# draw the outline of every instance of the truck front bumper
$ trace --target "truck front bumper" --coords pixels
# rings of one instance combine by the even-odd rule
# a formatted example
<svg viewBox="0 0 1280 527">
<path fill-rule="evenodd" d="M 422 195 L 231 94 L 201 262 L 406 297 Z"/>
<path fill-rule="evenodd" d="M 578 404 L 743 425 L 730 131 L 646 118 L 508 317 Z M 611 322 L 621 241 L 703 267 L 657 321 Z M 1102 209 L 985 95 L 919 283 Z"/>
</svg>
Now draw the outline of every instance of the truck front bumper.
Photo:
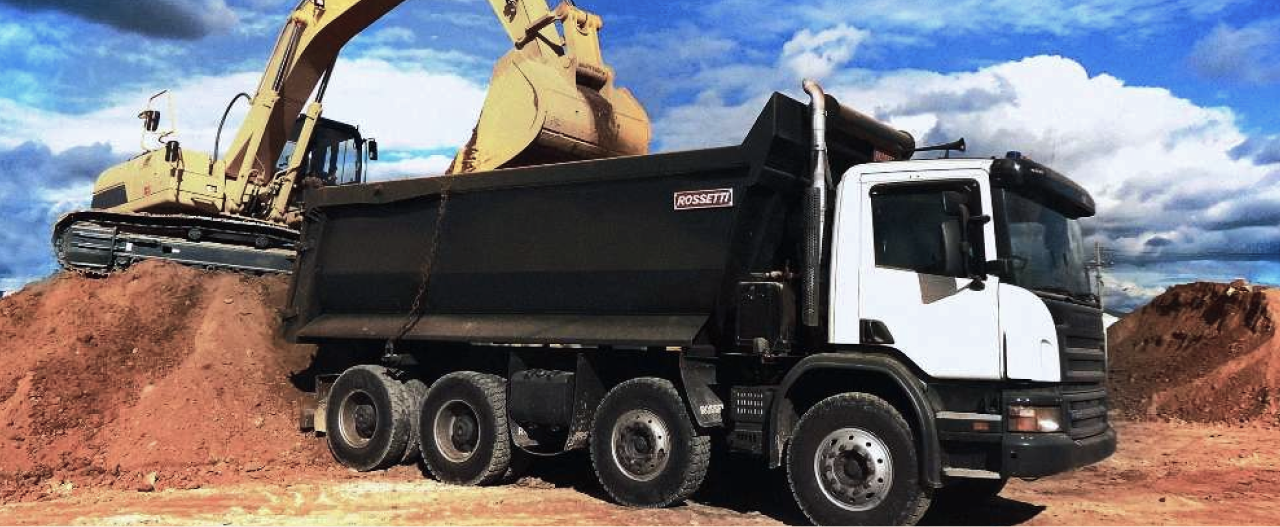
<svg viewBox="0 0 1280 527">
<path fill-rule="evenodd" d="M 1077 440 L 1070 438 L 1066 433 L 1045 433 L 1033 434 L 1011 433 L 1005 435 L 1002 444 L 1003 458 L 1002 468 L 1003 475 L 1008 477 L 1031 478 L 1047 476 L 1072 470 L 1098 462 L 1112 455 L 1116 451 L 1117 437 L 1115 429 L 1108 425 L 1104 432 L 1090 437 Z"/>
</svg>

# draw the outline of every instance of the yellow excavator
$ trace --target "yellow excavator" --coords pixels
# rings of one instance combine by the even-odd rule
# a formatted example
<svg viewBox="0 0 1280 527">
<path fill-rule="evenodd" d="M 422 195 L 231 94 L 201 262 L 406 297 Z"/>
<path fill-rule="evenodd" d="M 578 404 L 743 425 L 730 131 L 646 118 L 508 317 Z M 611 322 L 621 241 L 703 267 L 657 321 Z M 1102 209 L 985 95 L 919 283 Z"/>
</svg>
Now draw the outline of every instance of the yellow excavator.
<svg viewBox="0 0 1280 527">
<path fill-rule="evenodd" d="M 369 161 L 377 161 L 377 141 L 363 138 L 356 127 L 322 117 L 324 96 L 339 53 L 346 43 L 403 2 L 399 0 L 302 0 L 291 14 L 280 35 L 255 95 L 239 94 L 227 105 L 211 155 L 183 147 L 172 129 L 161 130 L 160 96 L 153 97 L 141 115 L 145 141 L 157 146 L 103 173 L 96 182 L 91 209 L 65 215 L 54 228 L 53 242 L 58 261 L 65 268 L 91 274 L 106 274 L 146 259 L 164 259 L 201 267 L 256 272 L 291 272 L 295 257 L 304 188 L 364 182 Z M 458 174 L 513 167 L 647 153 L 651 132 L 647 114 L 629 90 L 614 85 L 614 71 L 604 62 L 599 41 L 602 19 L 565 1 L 552 11 L 545 0 L 488 0 L 515 47 L 496 64 L 486 100 L 471 140 L 459 152 L 449 171 Z M 250 108 L 225 156 L 219 153 L 223 124 L 240 98 L 248 99 Z"/>
</svg>

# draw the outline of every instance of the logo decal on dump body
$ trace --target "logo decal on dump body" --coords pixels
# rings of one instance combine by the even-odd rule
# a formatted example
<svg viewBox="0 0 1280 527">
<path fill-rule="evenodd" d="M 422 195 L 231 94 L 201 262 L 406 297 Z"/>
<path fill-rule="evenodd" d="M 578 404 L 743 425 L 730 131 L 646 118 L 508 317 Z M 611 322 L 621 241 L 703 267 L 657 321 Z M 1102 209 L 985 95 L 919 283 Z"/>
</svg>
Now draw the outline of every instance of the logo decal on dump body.
<svg viewBox="0 0 1280 527">
<path fill-rule="evenodd" d="M 678 192 L 674 193 L 674 209 L 678 211 L 714 208 L 730 208 L 734 206 L 733 191 L 732 187 L 724 189 L 714 189 Z"/>
</svg>

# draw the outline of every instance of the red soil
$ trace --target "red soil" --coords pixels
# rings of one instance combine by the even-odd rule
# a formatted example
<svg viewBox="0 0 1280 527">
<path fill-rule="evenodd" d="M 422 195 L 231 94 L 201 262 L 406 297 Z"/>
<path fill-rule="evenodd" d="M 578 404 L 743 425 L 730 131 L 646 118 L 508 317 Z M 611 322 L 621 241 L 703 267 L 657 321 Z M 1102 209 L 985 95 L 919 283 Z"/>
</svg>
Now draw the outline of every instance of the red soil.
<svg viewBox="0 0 1280 527">
<path fill-rule="evenodd" d="M 1276 333 L 1280 312 L 1280 291 L 1235 284 L 1194 283 L 1174 287 L 1113 326 L 1109 331 L 1111 365 L 1111 394 L 1116 407 L 1130 417 L 1150 417 L 1200 422 L 1250 423 L 1271 426 L 1280 424 L 1280 348 Z"/>
<path fill-rule="evenodd" d="M 238 275 L 207 272 L 169 264 L 148 263 L 103 280 L 63 274 L 0 300 L 0 502 L 43 498 L 85 486 L 128 488 L 194 488 L 208 483 L 253 479 L 281 471 L 334 470 L 323 442 L 296 432 L 297 403 L 302 394 L 290 382 L 290 374 L 308 366 L 312 348 L 286 344 L 277 336 L 278 309 L 285 303 L 286 277 L 251 278 Z"/>
</svg>

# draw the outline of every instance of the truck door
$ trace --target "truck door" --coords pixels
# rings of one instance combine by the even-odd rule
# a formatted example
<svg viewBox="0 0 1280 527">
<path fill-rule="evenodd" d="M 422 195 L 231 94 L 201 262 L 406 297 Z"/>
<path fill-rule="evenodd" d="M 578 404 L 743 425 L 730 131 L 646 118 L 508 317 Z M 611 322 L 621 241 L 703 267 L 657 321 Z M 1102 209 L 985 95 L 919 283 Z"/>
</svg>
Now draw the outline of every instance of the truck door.
<svg viewBox="0 0 1280 527">
<path fill-rule="evenodd" d="M 861 182 L 860 245 L 861 249 L 859 314 L 864 343 L 872 336 L 892 338 L 892 344 L 929 375 L 940 378 L 973 379 L 1001 379 L 1002 364 L 997 295 L 999 279 L 992 275 L 985 282 L 967 277 L 961 243 L 962 219 L 943 207 L 945 192 L 959 192 L 974 218 L 992 210 L 982 178 L 939 179 L 935 171 L 926 178 L 907 175 L 903 181 Z M 985 261 L 985 255 L 994 254 L 993 229 L 989 222 L 970 221 L 967 238 L 970 246 L 970 267 Z"/>
</svg>

